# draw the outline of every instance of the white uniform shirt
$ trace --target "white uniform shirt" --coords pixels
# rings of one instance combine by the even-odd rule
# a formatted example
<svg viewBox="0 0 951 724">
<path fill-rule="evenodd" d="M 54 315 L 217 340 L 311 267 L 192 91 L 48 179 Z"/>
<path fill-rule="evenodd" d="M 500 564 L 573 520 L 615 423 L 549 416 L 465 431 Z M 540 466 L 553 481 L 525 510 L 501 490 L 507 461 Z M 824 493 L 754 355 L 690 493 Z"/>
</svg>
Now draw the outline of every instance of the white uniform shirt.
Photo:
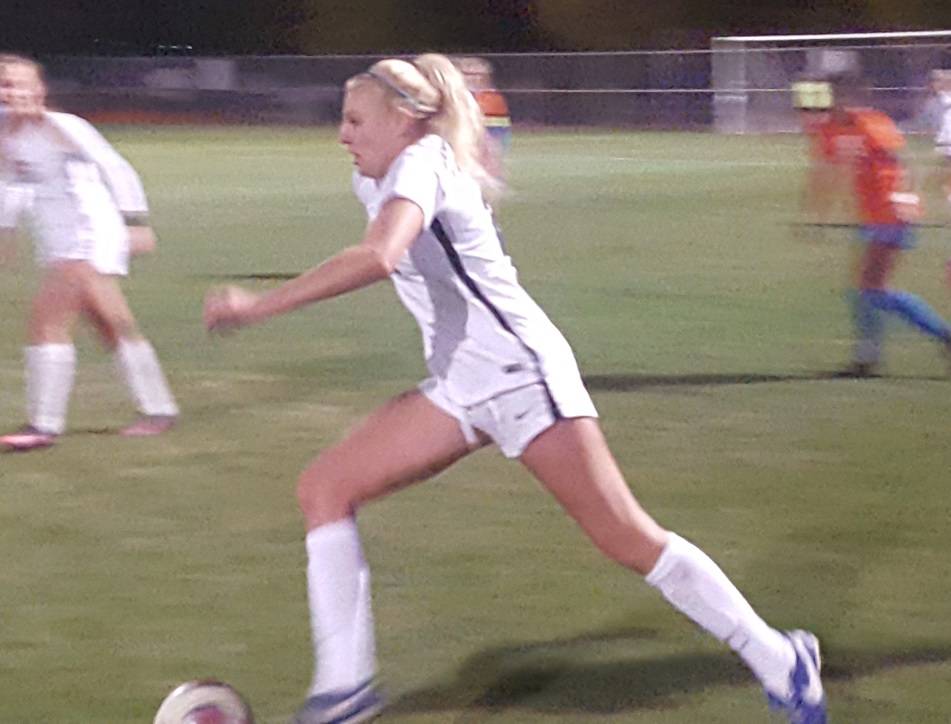
<svg viewBox="0 0 951 724">
<path fill-rule="evenodd" d="M 938 130 L 936 134 L 935 141 L 936 146 L 941 147 L 951 147 L 951 93 L 946 92 L 938 93 Z"/>
<path fill-rule="evenodd" d="M 71 114 L 47 112 L 40 121 L 21 124 L 17 131 L 0 131 L 0 161 L 3 171 L 0 181 L 0 227 L 15 227 L 25 211 L 30 216 L 38 260 L 42 263 L 55 259 L 102 259 L 107 271 L 119 273 L 127 262 L 128 236 L 124 216 L 147 216 L 148 207 L 142 185 L 135 171 L 88 122 Z"/>
<path fill-rule="evenodd" d="M 354 174 L 354 189 L 372 221 L 387 201 L 400 197 L 415 203 L 423 211 L 424 229 L 397 265 L 392 278 L 401 301 L 414 316 L 422 332 L 427 365 L 431 374 L 439 379 L 451 400 L 460 406 L 471 406 L 509 390 L 537 382 L 556 385 L 560 379 L 581 381 L 571 349 L 562 335 L 517 281 L 516 271 L 502 244 L 490 210 L 483 200 L 480 186 L 470 175 L 459 170 L 451 147 L 438 135 L 429 135 L 403 150 L 380 181 Z"/>
</svg>

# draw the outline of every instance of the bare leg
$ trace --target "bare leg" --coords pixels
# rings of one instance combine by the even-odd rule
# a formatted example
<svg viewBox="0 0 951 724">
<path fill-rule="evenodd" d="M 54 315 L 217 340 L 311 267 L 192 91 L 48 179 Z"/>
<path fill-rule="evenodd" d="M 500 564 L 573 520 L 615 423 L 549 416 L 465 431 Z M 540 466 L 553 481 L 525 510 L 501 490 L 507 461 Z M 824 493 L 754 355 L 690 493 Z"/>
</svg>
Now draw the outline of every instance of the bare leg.
<svg viewBox="0 0 951 724">
<path fill-rule="evenodd" d="M 46 268 L 32 303 L 28 324 L 29 344 L 25 351 L 27 408 L 30 426 L 38 430 L 56 435 L 63 432 L 75 373 L 76 357 L 72 339 L 74 325 L 81 308 L 82 282 L 78 272 L 80 263 L 62 263 Z"/>
<path fill-rule="evenodd" d="M 100 274 L 90 268 L 90 274 L 86 277 L 84 287 L 84 311 L 106 347 L 114 352 L 116 364 L 144 420 L 122 431 L 127 435 L 146 435 L 157 434 L 169 428 L 180 412 L 154 349 L 148 340 L 141 335 L 118 281 L 115 277 Z"/>
<path fill-rule="evenodd" d="M 374 636 L 370 597 L 369 569 L 364 558 L 353 513 L 359 505 L 417 481 L 429 478 L 470 452 L 472 446 L 467 443 L 456 420 L 432 404 L 422 393 L 413 390 L 386 403 L 348 434 L 344 440 L 320 454 L 299 478 L 298 497 L 307 525 L 308 589 L 316 667 L 308 706 L 326 710 L 328 696 L 339 713 L 374 704 L 368 684 L 375 674 Z"/>
<path fill-rule="evenodd" d="M 407 485 L 430 478 L 470 452 L 473 448 L 466 441 L 457 420 L 437 407 L 419 391 L 413 389 L 387 402 L 354 428 L 342 441 L 320 453 L 301 475 L 298 487 L 298 500 L 309 530 L 321 525 L 350 517 L 357 506 Z"/>
<path fill-rule="evenodd" d="M 522 456 L 521 461 L 555 497 L 601 551 L 611 559 L 645 576 L 654 567 L 667 542 L 667 532 L 646 513 L 631 493 L 596 420 L 588 418 L 559 421 L 533 441 Z"/>
<path fill-rule="evenodd" d="M 520 460 L 557 499 L 599 548 L 612 559 L 646 576 L 647 582 L 658 589 L 672 605 L 717 638 L 729 644 L 746 662 L 768 690 L 782 697 L 789 696 L 789 677 L 795 658 L 792 648 L 784 636 L 764 623 L 716 564 L 698 548 L 675 534 L 665 531 L 644 511 L 633 497 L 610 452 L 596 420 L 589 418 L 559 420 L 530 444 Z"/>
</svg>

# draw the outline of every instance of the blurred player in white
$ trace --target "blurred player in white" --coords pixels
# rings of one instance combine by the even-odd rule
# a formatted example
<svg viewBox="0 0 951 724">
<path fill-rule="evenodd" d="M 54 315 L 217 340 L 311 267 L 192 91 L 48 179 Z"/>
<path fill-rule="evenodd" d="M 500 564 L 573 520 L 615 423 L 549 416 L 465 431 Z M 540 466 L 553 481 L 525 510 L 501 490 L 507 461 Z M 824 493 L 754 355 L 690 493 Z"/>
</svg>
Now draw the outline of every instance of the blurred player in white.
<svg viewBox="0 0 951 724">
<path fill-rule="evenodd" d="M 826 719 L 817 640 L 806 632 L 781 633 L 764 623 L 717 565 L 696 546 L 657 524 L 635 500 L 606 443 L 568 342 L 518 282 L 515 268 L 504 251 L 484 197 L 486 173 L 479 163 L 478 147 L 483 133 L 480 113 L 459 72 L 445 56 L 429 54 L 410 62 L 388 58 L 347 82 L 339 139 L 355 160 L 354 188 L 370 219 L 363 239 L 290 282 L 260 295 L 235 287 L 212 292 L 206 300 L 205 323 L 212 330 L 248 325 L 389 278 L 422 331 L 430 379 L 386 403 L 337 444 L 322 452 L 301 475 L 297 495 L 307 523 L 308 588 L 316 666 L 309 698 L 293 720 L 299 724 L 349 723 L 369 720 L 383 705 L 374 681 L 376 670 L 368 565 L 364 557 L 354 514 L 361 504 L 436 474 L 480 447 L 494 442 L 505 456 L 518 460 L 551 492 L 605 555 L 641 575 L 681 612 L 738 652 L 763 684 L 773 705 L 798 724 L 823 724 Z"/>
<path fill-rule="evenodd" d="M 935 152 L 939 157 L 938 179 L 942 196 L 945 201 L 943 218 L 947 220 L 951 211 L 951 69 L 935 69 L 931 75 L 932 94 L 927 107 L 927 115 L 934 129 Z M 947 284 L 951 285 L 951 257 L 946 262 L 945 268 Z"/>
<path fill-rule="evenodd" d="M 933 108 L 933 122 L 935 130 L 935 151 L 942 158 L 944 165 L 944 175 L 942 189 L 947 199 L 951 204 L 951 70 L 936 70 L 932 72 Z"/>
<path fill-rule="evenodd" d="M 140 411 L 140 418 L 120 432 L 127 436 L 148 436 L 163 433 L 175 423 L 179 412 L 152 345 L 141 335 L 117 280 L 128 273 L 129 255 L 152 251 L 157 241 L 148 222 L 148 208 L 141 182 L 133 169 L 89 123 L 73 115 L 49 111 L 46 107 L 46 87 L 40 65 L 16 55 L 0 55 L 0 242 L 5 260 L 11 259 L 17 227 L 24 218 L 30 222 L 36 257 L 42 273 L 29 317 L 28 342 L 25 352 L 28 425 L 13 433 L 0 436 L 0 448 L 23 451 L 49 447 L 64 430 L 76 363 L 72 329 L 81 315 L 91 323 L 108 349 L 114 352 L 117 365 Z"/>
</svg>

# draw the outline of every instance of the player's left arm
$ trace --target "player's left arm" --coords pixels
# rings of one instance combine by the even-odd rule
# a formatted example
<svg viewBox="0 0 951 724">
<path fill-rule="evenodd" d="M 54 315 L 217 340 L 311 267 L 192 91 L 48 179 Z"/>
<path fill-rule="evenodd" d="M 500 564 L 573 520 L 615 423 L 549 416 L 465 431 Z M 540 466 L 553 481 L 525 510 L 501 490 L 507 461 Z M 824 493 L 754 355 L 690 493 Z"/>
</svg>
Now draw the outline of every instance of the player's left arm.
<svg viewBox="0 0 951 724">
<path fill-rule="evenodd" d="M 346 248 L 310 270 L 272 290 L 258 294 L 234 286 L 214 291 L 206 298 L 204 313 L 205 326 L 210 330 L 219 330 L 255 324 L 312 303 L 344 294 L 386 279 L 395 269 L 398 262 L 422 231 L 424 219 L 423 212 L 417 204 L 404 198 L 397 197 L 388 201 L 368 227 L 360 243 Z"/>
<path fill-rule="evenodd" d="M 153 252 L 157 245 L 157 239 L 149 219 L 149 207 L 142 182 L 134 167 L 90 124 L 79 117 L 62 114 L 53 114 L 54 122 L 59 130 L 74 144 L 82 155 L 98 167 L 105 183 L 128 228 L 130 251 L 133 256 Z"/>
<path fill-rule="evenodd" d="M 880 176 L 879 183 L 886 186 L 888 200 L 899 220 L 906 223 L 913 223 L 919 220 L 922 214 L 921 200 L 919 194 L 915 191 L 913 182 L 907 166 L 902 160 L 901 155 L 906 145 L 904 136 L 891 118 L 881 112 L 868 112 L 860 118 L 866 139 L 868 151 Z"/>
</svg>

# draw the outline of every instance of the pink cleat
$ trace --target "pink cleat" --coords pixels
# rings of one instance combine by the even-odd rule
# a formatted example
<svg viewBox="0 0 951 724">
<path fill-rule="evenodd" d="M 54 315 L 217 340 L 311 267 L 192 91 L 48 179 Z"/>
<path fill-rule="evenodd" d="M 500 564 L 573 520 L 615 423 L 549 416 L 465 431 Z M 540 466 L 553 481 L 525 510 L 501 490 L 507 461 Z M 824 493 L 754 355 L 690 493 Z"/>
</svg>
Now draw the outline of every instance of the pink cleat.
<svg viewBox="0 0 951 724">
<path fill-rule="evenodd" d="M 9 452 L 24 452 L 41 449 L 49 448 L 56 442 L 57 434 L 45 432 L 31 425 L 27 425 L 12 433 L 0 436 L 0 445 Z"/>
<path fill-rule="evenodd" d="M 150 437 L 160 435 L 171 429 L 177 423 L 177 416 L 173 415 L 144 415 L 135 422 L 119 431 L 119 434 L 124 437 Z"/>
</svg>

